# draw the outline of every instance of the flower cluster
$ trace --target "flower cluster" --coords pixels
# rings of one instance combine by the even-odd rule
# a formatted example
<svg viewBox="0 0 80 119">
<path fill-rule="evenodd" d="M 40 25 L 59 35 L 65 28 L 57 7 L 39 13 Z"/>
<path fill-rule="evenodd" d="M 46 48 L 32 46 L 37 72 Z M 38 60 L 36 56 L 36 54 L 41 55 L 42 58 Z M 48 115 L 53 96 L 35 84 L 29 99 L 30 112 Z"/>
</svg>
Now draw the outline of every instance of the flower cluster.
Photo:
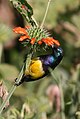
<svg viewBox="0 0 80 119">
<path fill-rule="evenodd" d="M 37 43 L 40 45 L 43 43 L 49 46 L 51 46 L 55 44 L 58 46 L 61 44 L 56 40 L 51 37 L 49 37 L 48 33 L 44 30 L 37 27 L 38 28 L 34 27 L 26 26 L 25 28 L 17 27 L 13 29 L 14 32 L 18 34 L 22 34 L 20 37 L 19 41 L 21 42 L 25 42 L 23 41 L 29 40 L 29 41 L 33 46 L 36 42 Z"/>
</svg>

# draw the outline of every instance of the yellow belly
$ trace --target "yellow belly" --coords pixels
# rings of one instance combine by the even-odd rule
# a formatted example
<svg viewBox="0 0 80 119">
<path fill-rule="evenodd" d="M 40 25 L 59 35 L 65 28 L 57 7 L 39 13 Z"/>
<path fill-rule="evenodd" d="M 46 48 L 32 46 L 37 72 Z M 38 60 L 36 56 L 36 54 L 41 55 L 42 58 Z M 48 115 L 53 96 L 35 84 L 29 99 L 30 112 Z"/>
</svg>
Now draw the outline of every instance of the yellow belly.
<svg viewBox="0 0 80 119">
<path fill-rule="evenodd" d="M 44 75 L 45 72 L 43 70 L 42 64 L 40 60 L 32 60 L 28 71 L 25 71 L 26 76 L 27 75 L 31 75 L 32 78 L 35 79 L 40 77 Z"/>
</svg>

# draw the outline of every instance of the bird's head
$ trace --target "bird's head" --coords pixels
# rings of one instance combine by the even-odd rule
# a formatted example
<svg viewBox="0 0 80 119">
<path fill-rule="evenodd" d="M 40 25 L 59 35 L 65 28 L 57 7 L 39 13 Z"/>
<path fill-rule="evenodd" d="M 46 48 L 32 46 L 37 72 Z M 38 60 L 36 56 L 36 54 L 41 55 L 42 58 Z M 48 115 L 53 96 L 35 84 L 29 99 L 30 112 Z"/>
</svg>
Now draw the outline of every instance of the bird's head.
<svg viewBox="0 0 80 119">
<path fill-rule="evenodd" d="M 56 60 L 56 64 L 59 64 L 63 57 L 63 50 L 60 46 L 58 47 L 55 46 L 53 49 L 53 54 Z"/>
</svg>

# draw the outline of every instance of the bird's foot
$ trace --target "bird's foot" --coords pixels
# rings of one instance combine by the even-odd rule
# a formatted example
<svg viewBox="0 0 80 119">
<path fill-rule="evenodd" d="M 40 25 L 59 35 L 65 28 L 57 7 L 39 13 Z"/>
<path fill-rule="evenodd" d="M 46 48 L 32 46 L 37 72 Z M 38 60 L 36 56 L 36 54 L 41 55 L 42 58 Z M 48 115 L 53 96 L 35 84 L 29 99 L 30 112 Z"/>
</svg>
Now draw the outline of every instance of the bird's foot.
<svg viewBox="0 0 80 119">
<path fill-rule="evenodd" d="M 14 84 L 16 86 L 22 85 L 21 84 L 25 81 L 21 80 L 19 83 L 17 80 L 17 79 L 16 77 Z"/>
</svg>

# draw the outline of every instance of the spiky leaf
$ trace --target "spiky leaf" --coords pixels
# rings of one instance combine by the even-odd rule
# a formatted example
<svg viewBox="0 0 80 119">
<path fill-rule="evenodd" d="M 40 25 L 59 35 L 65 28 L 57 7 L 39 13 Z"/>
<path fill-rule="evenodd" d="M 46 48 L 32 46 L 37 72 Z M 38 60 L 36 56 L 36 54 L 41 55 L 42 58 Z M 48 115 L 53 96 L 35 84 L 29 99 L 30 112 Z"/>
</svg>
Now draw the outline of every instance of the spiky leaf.
<svg viewBox="0 0 80 119">
<path fill-rule="evenodd" d="M 27 0 L 10 0 L 15 8 L 17 9 L 24 18 L 26 18 L 27 22 L 28 22 L 32 24 L 34 24 L 34 22 L 31 17 L 32 17 L 33 13 L 33 11 L 32 7 L 28 4 Z"/>
</svg>

